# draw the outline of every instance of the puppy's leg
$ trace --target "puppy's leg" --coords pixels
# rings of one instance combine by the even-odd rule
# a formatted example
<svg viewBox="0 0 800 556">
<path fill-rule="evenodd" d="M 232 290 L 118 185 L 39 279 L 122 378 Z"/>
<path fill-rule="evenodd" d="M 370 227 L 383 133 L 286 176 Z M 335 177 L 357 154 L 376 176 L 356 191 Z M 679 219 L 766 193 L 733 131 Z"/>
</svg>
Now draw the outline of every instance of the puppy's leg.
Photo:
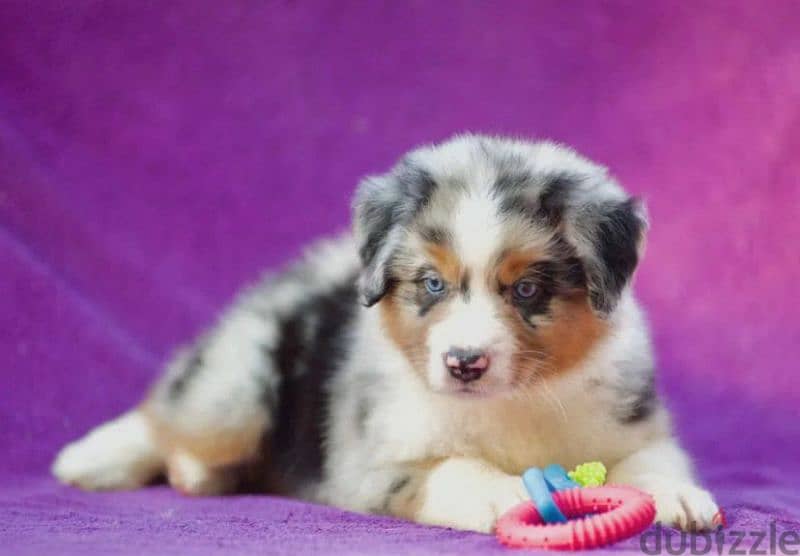
<svg viewBox="0 0 800 556">
<path fill-rule="evenodd" d="M 242 308 L 233 310 L 217 329 L 188 349 L 180 351 L 140 408 L 98 428 L 82 439 L 64 448 L 53 465 L 53 473 L 64 482 L 88 489 L 120 489 L 140 487 L 165 470 L 170 483 L 177 489 L 187 494 L 220 494 L 232 491 L 238 484 L 236 474 L 244 464 L 257 458 L 262 441 L 271 423 L 272 405 L 277 398 L 276 388 L 281 378 L 265 356 L 263 347 L 269 339 L 270 325 L 267 319 Z"/>
<path fill-rule="evenodd" d="M 268 340 L 269 322 L 244 308 L 231 312 L 220 327 L 189 350 L 179 354 L 167 373 L 143 406 L 166 462 L 166 474 L 171 486 L 186 494 L 211 495 L 230 493 L 238 488 L 242 470 L 261 455 L 262 441 L 270 429 L 280 376 L 265 353 L 264 346 Z"/>
<path fill-rule="evenodd" d="M 662 523 L 678 527 L 685 530 L 704 530 L 712 527 L 714 518 L 718 511 L 718 507 L 710 493 L 697 484 L 694 478 L 688 457 L 673 439 L 662 439 L 642 448 L 617 464 L 609 471 L 609 482 L 635 486 L 653 495 L 657 510 L 656 520 Z"/>
<path fill-rule="evenodd" d="M 163 471 L 164 461 L 149 424 L 141 411 L 133 410 L 96 428 L 81 439 L 65 446 L 59 453 L 52 466 L 52 472 L 62 482 L 90 490 L 127 489 L 137 488 L 146 484 Z"/>
<path fill-rule="evenodd" d="M 510 508 L 528 498 L 521 477 L 509 475 L 478 459 L 466 458 L 449 458 L 426 468 L 399 475 L 388 487 L 384 507 L 391 514 L 424 523 L 482 532 L 491 532 L 498 517 Z"/>
<path fill-rule="evenodd" d="M 220 468 L 211 466 L 206 462 L 188 452 L 177 449 L 169 457 L 167 467 L 167 477 L 171 486 L 182 493 L 192 495 L 219 495 L 232 492 L 238 487 L 238 477 L 235 471 L 224 467 Z"/>
</svg>

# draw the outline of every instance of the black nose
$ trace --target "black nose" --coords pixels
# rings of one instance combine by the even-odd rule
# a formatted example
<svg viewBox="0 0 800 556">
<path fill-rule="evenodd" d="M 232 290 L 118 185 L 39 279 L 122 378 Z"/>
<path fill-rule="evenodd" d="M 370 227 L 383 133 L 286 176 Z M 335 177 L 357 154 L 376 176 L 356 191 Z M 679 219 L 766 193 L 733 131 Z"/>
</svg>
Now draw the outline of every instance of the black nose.
<svg viewBox="0 0 800 556">
<path fill-rule="evenodd" d="M 444 362 L 451 376 L 465 383 L 477 380 L 488 370 L 489 364 L 489 358 L 487 354 L 480 350 L 474 349 L 454 348 L 453 348 L 443 355 Z"/>
</svg>

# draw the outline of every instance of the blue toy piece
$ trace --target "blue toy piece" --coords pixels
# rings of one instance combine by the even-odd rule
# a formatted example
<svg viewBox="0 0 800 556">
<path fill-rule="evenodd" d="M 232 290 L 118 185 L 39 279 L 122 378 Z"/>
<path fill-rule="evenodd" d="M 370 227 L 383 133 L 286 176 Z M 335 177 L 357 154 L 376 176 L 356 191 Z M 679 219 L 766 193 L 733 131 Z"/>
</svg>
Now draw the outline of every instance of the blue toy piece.
<svg viewBox="0 0 800 556">
<path fill-rule="evenodd" d="M 545 480 L 548 484 L 551 491 L 558 491 L 573 488 L 581 486 L 569 477 L 565 469 L 561 465 L 555 464 L 550 464 L 543 471 Z"/>
<path fill-rule="evenodd" d="M 522 477 L 525 487 L 540 515 L 545 523 L 566 523 L 567 519 L 555 503 L 551 493 L 557 491 L 578 487 L 579 485 L 570 479 L 563 467 L 557 464 L 551 464 L 543 470 L 536 468 L 531 468 L 525 471 Z"/>
</svg>

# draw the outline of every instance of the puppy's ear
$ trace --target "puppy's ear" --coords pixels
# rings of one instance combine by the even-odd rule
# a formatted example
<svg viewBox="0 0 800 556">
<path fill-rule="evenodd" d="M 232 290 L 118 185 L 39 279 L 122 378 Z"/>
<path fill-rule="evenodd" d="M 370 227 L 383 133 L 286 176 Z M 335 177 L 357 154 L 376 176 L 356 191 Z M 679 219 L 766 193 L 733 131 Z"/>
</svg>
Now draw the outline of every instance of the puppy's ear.
<svg viewBox="0 0 800 556">
<path fill-rule="evenodd" d="M 593 308 L 603 316 L 608 315 L 615 307 L 622 291 L 629 282 L 643 252 L 645 236 L 648 224 L 646 211 L 641 201 L 633 198 L 616 198 L 584 202 L 567 210 L 565 229 L 568 241 L 574 246 L 584 266 L 589 297 Z"/>
<path fill-rule="evenodd" d="M 397 228 L 399 221 L 399 212 L 398 205 L 403 201 L 398 188 L 393 186 L 394 181 L 391 175 L 368 177 L 362 180 L 358 187 L 353 204 L 353 216 L 354 234 L 358 245 L 362 268 L 358 281 L 358 286 L 361 302 L 368 307 L 378 302 L 385 294 L 389 286 L 389 266 L 399 240 Z"/>
<path fill-rule="evenodd" d="M 359 184 L 353 204 L 354 219 L 354 234 L 358 245 L 362 268 L 358 283 L 361 300 L 364 305 L 371 306 L 378 302 L 386 293 L 391 284 L 391 267 L 393 259 L 405 236 L 408 225 L 416 214 L 427 202 L 436 184 L 429 174 L 406 160 L 402 162 L 386 175 L 367 177 Z"/>
</svg>

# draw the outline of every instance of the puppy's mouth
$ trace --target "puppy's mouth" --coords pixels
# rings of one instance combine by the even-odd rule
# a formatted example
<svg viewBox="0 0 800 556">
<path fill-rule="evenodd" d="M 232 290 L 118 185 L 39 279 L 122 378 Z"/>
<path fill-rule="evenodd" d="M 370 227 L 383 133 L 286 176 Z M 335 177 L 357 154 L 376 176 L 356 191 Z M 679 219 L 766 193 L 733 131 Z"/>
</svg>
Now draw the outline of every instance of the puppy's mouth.
<svg viewBox="0 0 800 556">
<path fill-rule="evenodd" d="M 496 384 L 485 384 L 480 381 L 464 384 L 448 384 L 444 389 L 438 389 L 438 393 L 452 397 L 466 400 L 475 399 L 486 399 L 501 396 L 508 392 L 508 387 L 503 387 Z"/>
<path fill-rule="evenodd" d="M 451 392 L 457 396 L 468 397 L 486 397 L 490 394 L 477 386 L 467 385 L 464 385 L 456 387 L 456 388 Z"/>
</svg>

